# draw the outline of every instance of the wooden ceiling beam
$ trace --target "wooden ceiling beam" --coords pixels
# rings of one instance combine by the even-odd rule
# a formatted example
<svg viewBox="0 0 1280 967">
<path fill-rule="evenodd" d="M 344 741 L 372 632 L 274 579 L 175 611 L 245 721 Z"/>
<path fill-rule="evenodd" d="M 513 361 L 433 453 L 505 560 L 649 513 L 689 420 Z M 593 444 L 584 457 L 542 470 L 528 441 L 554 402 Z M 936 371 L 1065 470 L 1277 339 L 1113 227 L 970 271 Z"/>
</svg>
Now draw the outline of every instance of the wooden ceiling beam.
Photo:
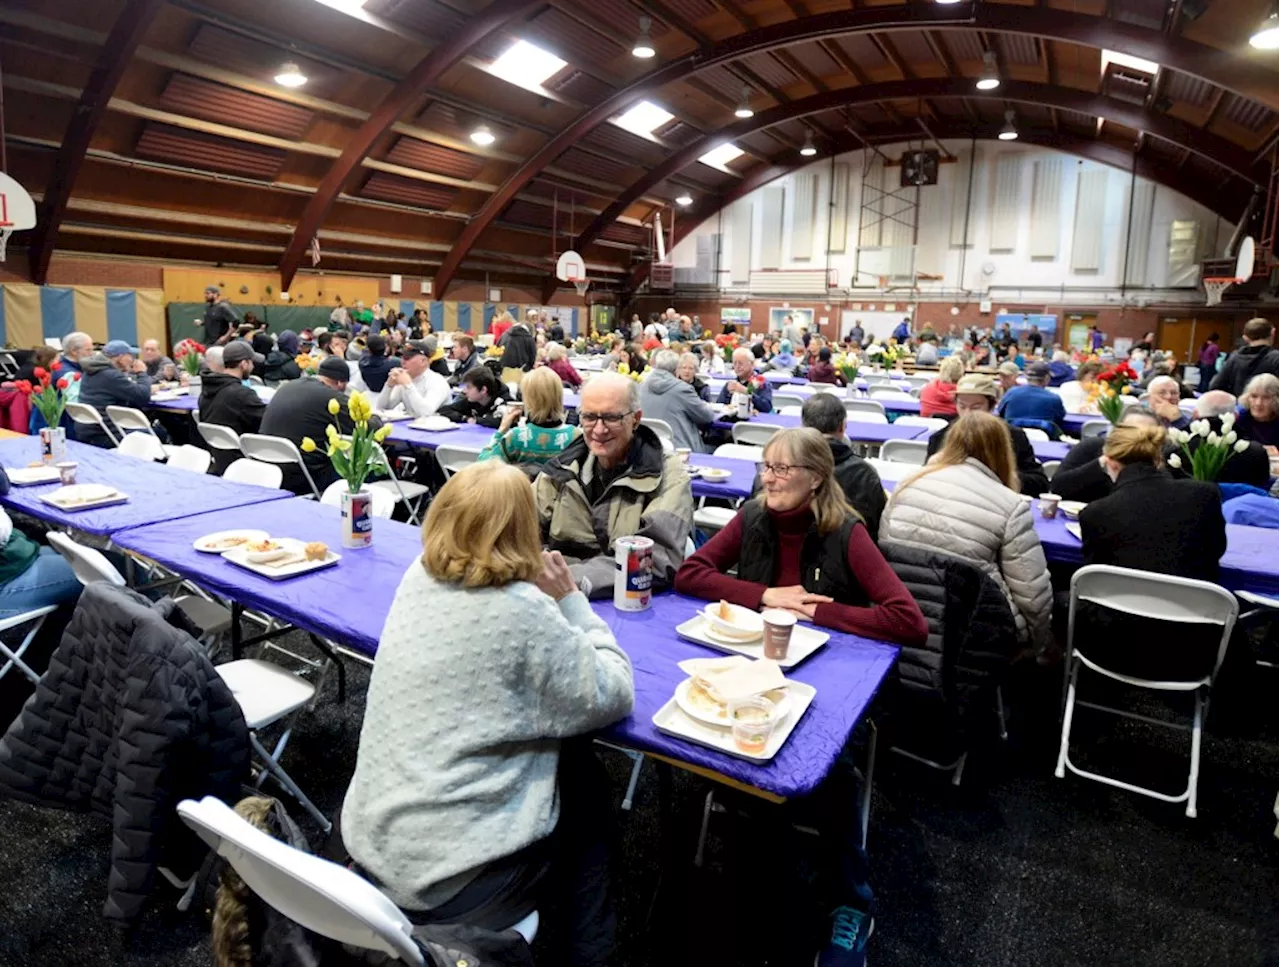
<svg viewBox="0 0 1280 967">
<path fill-rule="evenodd" d="M 868 37 L 898 73 L 902 79 L 907 80 L 915 77 L 914 73 L 899 52 L 889 37 L 873 33 Z"/>
<path fill-rule="evenodd" d="M 834 60 L 851 75 L 860 86 L 869 83 L 869 78 L 859 66 L 836 42 L 824 39 L 818 41 L 820 47 Z"/>
<path fill-rule="evenodd" d="M 943 67 L 948 77 L 957 77 L 961 76 L 954 60 L 947 51 L 944 40 L 932 31 L 923 31 L 925 40 L 934 56 Z"/>
</svg>

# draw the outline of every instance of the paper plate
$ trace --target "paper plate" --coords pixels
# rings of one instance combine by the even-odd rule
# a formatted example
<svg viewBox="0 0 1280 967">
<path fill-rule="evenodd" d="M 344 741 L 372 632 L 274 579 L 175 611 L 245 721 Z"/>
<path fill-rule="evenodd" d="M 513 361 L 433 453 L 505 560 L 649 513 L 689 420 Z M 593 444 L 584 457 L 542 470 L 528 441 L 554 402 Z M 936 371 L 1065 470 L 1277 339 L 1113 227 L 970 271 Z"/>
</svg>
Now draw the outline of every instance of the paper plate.
<svg viewBox="0 0 1280 967">
<path fill-rule="evenodd" d="M 251 541 L 261 541 L 269 538 L 268 532 L 260 530 L 244 529 L 236 529 L 217 532 L 206 535 L 197 539 L 193 544 L 194 549 L 200 552 L 220 554 L 241 546 Z"/>
<path fill-rule="evenodd" d="M 1077 501 L 1068 501 L 1064 500 L 1059 502 L 1059 508 L 1066 517 L 1071 520 L 1077 520 L 1080 513 L 1088 503 Z"/>
<path fill-rule="evenodd" d="M 725 728 L 732 727 L 728 708 L 712 701 L 708 695 L 700 699 L 693 697 L 698 694 L 692 692 L 693 678 L 687 678 L 676 687 L 675 698 L 678 706 L 684 713 L 697 720 L 708 724 Z M 779 688 L 766 693 L 765 696 L 775 703 L 775 717 L 779 721 L 787 715 L 790 703 L 786 688 Z"/>
<path fill-rule="evenodd" d="M 92 483 L 63 486 L 49 495 L 63 501 L 86 502 L 108 499 L 118 493 L 117 489 L 109 485 Z"/>
</svg>

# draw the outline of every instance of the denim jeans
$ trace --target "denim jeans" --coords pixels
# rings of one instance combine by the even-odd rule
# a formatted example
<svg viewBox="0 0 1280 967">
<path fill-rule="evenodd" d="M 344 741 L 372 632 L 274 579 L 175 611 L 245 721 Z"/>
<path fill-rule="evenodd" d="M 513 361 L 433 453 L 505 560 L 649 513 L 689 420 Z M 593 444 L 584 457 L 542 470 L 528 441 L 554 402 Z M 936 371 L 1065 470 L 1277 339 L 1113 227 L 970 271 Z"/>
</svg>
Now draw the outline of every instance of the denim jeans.
<svg viewBox="0 0 1280 967">
<path fill-rule="evenodd" d="M 69 564 L 51 548 L 41 547 L 37 556 L 28 569 L 4 585 L 0 585 L 0 619 L 6 618 L 48 605 L 71 603 L 78 598 L 82 587 Z"/>
</svg>

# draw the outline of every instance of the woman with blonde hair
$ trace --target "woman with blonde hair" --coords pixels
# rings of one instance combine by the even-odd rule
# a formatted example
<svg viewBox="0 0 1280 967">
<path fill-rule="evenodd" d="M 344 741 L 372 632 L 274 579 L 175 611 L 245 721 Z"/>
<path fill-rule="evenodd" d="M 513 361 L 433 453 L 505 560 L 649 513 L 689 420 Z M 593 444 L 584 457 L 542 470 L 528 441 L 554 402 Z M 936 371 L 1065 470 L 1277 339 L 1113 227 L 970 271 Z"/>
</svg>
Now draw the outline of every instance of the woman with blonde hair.
<svg viewBox="0 0 1280 967">
<path fill-rule="evenodd" d="M 1021 639 L 1041 649 L 1049 645 L 1052 592 L 1044 553 L 1034 527 L 1030 504 L 1019 496 L 1020 484 L 1010 431 L 1003 421 L 988 413 L 969 412 L 951 424 L 942 447 L 921 471 L 896 486 L 881 520 L 880 538 L 948 553 L 971 562 L 996 581 L 1010 602 Z"/>
<path fill-rule="evenodd" d="M 532 489 L 518 469 L 487 461 L 455 473 L 432 502 L 423 529 L 424 552 L 405 572 L 383 629 L 369 687 L 356 767 L 341 813 L 342 841 L 361 871 L 416 922 L 462 923 L 503 931 L 535 910 L 551 864 L 565 867 L 557 879 L 573 893 L 549 906 L 564 909 L 572 952 L 554 963 L 607 964 L 613 947 L 613 921 L 608 899 L 608 862 L 601 817 L 609 815 L 608 784 L 585 736 L 629 714 L 635 700 L 631 666 L 605 622 L 595 615 L 559 553 L 543 552 Z"/>
<path fill-rule="evenodd" d="M 522 403 L 508 405 L 493 439 L 477 457 L 478 462 L 493 459 L 524 466 L 528 471 L 536 473 L 548 461 L 559 454 L 577 436 L 577 428 L 565 422 L 562 384 L 558 375 L 548 367 L 539 367 L 525 374 L 520 383 Z M 522 417 L 526 418 L 522 424 L 516 424 Z"/>
<path fill-rule="evenodd" d="M 956 385 L 965 374 L 965 364 L 962 356 L 954 354 L 943 359 L 939 365 L 938 376 L 923 387 L 920 395 L 921 415 L 925 417 L 951 417 L 957 414 L 955 399 L 956 393 Z"/>
<path fill-rule="evenodd" d="M 851 508 L 835 476 L 831 448 L 818 430 L 797 427 L 777 433 L 765 447 L 760 496 L 746 503 L 731 522 L 681 566 L 674 581 L 678 592 L 710 600 L 723 599 L 752 609 L 781 608 L 823 626 L 880 640 L 918 646 L 924 641 L 928 631 L 918 606 L 879 552 L 861 517 Z M 736 567 L 737 578 L 726 573 Z"/>
</svg>

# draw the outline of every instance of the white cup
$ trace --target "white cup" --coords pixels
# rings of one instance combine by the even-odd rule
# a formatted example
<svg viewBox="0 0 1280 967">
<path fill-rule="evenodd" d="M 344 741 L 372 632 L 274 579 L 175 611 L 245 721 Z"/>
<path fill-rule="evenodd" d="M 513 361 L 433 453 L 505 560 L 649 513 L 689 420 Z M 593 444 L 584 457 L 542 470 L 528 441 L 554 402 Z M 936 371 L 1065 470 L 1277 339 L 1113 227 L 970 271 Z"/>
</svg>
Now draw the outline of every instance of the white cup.
<svg viewBox="0 0 1280 967">
<path fill-rule="evenodd" d="M 1061 499 L 1059 495 L 1050 493 L 1043 493 L 1039 495 L 1039 511 L 1042 517 L 1047 519 L 1051 519 L 1057 516 L 1059 503 Z"/>
</svg>

